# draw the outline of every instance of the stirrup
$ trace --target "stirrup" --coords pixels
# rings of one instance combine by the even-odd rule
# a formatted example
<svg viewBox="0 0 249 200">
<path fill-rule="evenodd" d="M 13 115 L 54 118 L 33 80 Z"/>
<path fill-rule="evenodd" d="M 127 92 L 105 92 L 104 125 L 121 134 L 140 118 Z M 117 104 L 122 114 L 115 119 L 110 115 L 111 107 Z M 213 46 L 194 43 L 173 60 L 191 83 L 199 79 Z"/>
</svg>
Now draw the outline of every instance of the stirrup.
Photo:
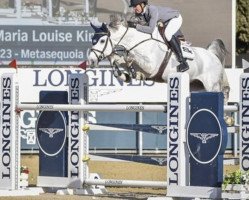
<svg viewBox="0 0 249 200">
<path fill-rule="evenodd" d="M 188 70 L 189 68 L 188 64 L 186 63 L 180 63 L 177 67 L 177 71 L 180 72 L 184 72 Z"/>
</svg>

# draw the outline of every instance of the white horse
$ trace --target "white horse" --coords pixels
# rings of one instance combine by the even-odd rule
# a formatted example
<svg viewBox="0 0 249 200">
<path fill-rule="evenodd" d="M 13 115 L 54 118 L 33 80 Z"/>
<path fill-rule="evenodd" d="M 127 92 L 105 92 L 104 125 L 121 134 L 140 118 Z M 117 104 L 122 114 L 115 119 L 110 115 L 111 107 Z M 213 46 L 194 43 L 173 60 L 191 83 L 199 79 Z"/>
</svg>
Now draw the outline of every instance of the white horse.
<svg viewBox="0 0 249 200">
<path fill-rule="evenodd" d="M 91 67 L 96 67 L 101 60 L 108 58 L 112 65 L 120 63 L 126 64 L 126 67 L 133 66 L 136 72 L 140 72 L 133 77 L 152 80 L 159 82 L 167 82 L 167 76 L 172 73 L 177 71 L 178 62 L 176 57 L 163 40 L 157 28 L 154 31 L 152 35 L 139 32 L 136 29 L 127 27 L 125 21 L 116 19 L 111 21 L 108 27 L 103 23 L 101 27 L 97 27 L 91 24 L 95 32 L 92 41 L 93 45 L 88 56 L 88 61 Z M 193 56 L 192 58 L 187 60 L 190 68 L 187 72 L 190 78 L 190 86 L 192 91 L 203 89 L 207 91 L 219 92 L 222 91 L 225 97 L 226 102 L 228 99 L 230 89 L 224 67 L 225 61 L 226 49 L 223 43 L 219 38 L 210 44 L 207 49 L 196 47 L 191 47 Z M 117 53 L 120 48 L 122 52 L 121 54 Z M 119 76 L 123 75 L 119 72 Z"/>
</svg>

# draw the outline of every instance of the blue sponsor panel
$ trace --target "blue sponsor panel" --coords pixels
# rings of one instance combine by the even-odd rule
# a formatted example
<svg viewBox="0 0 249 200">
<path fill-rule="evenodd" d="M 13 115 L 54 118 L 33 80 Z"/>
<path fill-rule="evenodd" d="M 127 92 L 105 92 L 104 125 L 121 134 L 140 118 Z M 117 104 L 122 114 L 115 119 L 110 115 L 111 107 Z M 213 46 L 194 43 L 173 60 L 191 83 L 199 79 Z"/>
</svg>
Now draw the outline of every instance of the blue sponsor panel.
<svg viewBox="0 0 249 200">
<path fill-rule="evenodd" d="M 223 154 L 224 154 L 227 142 L 227 128 L 224 119 L 224 113 L 223 98 L 224 98 L 222 93 L 205 92 L 203 93 L 191 93 L 191 105 L 190 112 L 191 116 L 188 124 L 187 131 L 187 143 L 190 155 L 190 186 L 197 186 L 220 187 L 222 183 L 223 177 Z"/>
<path fill-rule="evenodd" d="M 51 111 L 44 111 L 39 114 L 37 122 L 36 130 L 37 136 L 37 141 L 39 148 L 39 172 L 40 176 L 46 176 L 67 177 L 67 145 L 68 141 L 67 136 L 67 112 Z M 68 104 L 68 93 L 65 91 L 40 91 L 40 103 L 45 104 Z"/>
</svg>

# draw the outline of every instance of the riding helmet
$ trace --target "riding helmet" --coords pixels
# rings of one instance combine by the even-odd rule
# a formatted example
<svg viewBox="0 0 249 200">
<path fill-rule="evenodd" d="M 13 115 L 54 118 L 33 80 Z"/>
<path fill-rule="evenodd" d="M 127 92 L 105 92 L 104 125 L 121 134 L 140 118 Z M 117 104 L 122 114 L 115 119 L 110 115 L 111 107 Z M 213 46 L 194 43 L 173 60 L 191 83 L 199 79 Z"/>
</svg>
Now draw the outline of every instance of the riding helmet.
<svg viewBox="0 0 249 200">
<path fill-rule="evenodd" d="M 148 0 L 130 0 L 130 6 L 128 7 L 134 7 L 139 4 L 144 3 L 144 4 L 148 4 Z"/>
</svg>

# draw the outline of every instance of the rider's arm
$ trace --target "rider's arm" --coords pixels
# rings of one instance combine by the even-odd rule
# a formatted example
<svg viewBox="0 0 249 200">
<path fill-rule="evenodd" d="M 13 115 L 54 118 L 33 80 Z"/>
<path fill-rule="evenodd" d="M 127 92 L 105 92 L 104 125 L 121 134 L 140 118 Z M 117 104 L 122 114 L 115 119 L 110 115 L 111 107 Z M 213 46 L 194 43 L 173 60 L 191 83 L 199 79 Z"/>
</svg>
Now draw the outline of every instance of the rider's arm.
<svg viewBox="0 0 249 200">
<path fill-rule="evenodd" d="M 178 10 L 173 9 L 169 7 L 158 7 L 150 5 L 148 9 L 149 15 L 150 17 L 149 26 L 143 26 L 138 24 L 136 27 L 137 30 L 142 32 L 152 34 L 157 24 L 158 20 L 163 20 L 161 21 L 166 22 L 171 19 L 175 17 L 178 17 L 180 13 L 179 12 Z"/>
<path fill-rule="evenodd" d="M 150 16 L 150 18 L 148 26 L 144 26 L 139 24 L 137 24 L 136 29 L 139 31 L 146 33 L 152 34 L 152 33 L 154 30 L 157 24 L 159 14 L 158 11 L 157 7 L 153 6 L 150 6 L 148 11 Z"/>
</svg>

